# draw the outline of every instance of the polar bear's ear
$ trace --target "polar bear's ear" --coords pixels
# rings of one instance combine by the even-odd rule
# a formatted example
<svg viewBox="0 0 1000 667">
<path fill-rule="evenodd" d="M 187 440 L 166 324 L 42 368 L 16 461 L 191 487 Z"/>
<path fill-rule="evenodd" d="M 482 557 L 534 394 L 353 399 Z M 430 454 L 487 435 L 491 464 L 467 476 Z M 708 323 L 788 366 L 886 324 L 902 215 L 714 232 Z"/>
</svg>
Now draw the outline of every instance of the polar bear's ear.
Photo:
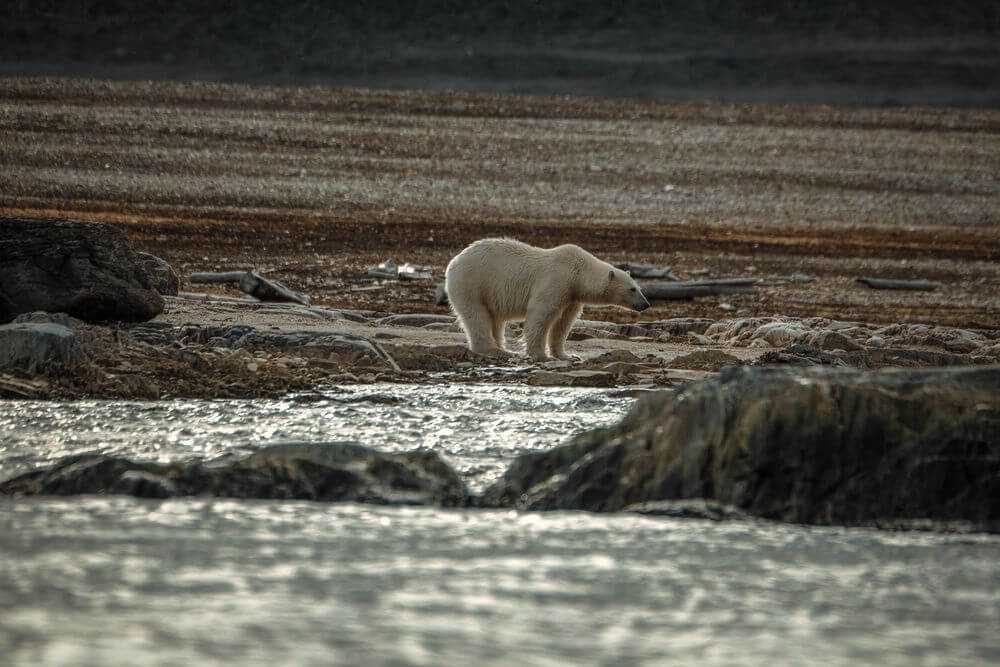
<svg viewBox="0 0 1000 667">
<path fill-rule="evenodd" d="M 613 281 L 614 277 L 614 270 L 612 269 L 610 270 L 609 271 L 608 278 L 609 282 Z"/>
</svg>

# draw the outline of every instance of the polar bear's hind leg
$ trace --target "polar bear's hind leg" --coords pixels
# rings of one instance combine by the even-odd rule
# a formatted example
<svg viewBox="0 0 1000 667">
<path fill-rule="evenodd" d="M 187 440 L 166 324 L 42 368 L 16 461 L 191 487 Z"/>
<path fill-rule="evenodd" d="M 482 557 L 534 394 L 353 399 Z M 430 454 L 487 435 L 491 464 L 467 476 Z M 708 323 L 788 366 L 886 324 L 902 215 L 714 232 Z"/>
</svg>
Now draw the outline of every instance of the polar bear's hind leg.
<svg viewBox="0 0 1000 667">
<path fill-rule="evenodd" d="M 453 304 L 459 322 L 466 334 L 470 351 L 480 354 L 488 354 L 498 350 L 494 339 L 494 320 L 486 307 L 482 303 L 467 302 L 460 304 Z"/>
</svg>

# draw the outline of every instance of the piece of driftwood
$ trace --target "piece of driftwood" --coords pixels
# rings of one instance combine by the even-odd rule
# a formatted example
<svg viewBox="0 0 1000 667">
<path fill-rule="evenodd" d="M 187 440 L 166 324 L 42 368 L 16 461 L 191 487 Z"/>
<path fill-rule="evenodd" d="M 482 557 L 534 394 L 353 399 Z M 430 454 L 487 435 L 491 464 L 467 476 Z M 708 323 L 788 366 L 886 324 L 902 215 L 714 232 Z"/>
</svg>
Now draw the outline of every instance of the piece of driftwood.
<svg viewBox="0 0 1000 667">
<path fill-rule="evenodd" d="M 867 277 L 860 277 L 856 282 L 873 289 L 903 290 L 926 291 L 932 291 L 937 289 L 939 285 L 930 281 L 924 280 L 898 280 L 882 279 Z"/>
<path fill-rule="evenodd" d="M 671 267 L 661 267 L 645 264 L 627 263 L 615 264 L 614 266 L 626 272 L 634 279 L 651 279 L 660 278 L 670 280 L 677 280 L 673 273 Z"/>
<path fill-rule="evenodd" d="M 432 274 L 430 270 L 425 267 L 420 267 L 407 263 L 406 263 L 398 268 L 398 278 L 403 281 L 426 280 L 432 279 Z"/>
<path fill-rule="evenodd" d="M 267 279 L 252 270 L 243 272 L 221 272 L 217 273 L 209 272 L 193 273 L 190 278 L 191 283 L 236 283 L 241 291 L 261 301 L 282 302 L 293 302 L 308 306 L 312 300 L 305 294 L 292 290 L 278 281 Z"/>
<path fill-rule="evenodd" d="M 247 271 L 233 271 L 231 272 L 200 272 L 192 273 L 190 277 L 190 282 L 194 284 L 227 283 L 238 284 L 240 280 Z"/>
<path fill-rule="evenodd" d="M 695 298 L 716 295 L 754 292 L 757 279 L 711 280 L 691 282 L 661 283 L 641 286 L 643 293 L 649 301 L 691 300 Z"/>
<path fill-rule="evenodd" d="M 421 267 L 406 263 L 398 265 L 394 259 L 390 258 L 377 266 L 368 268 L 366 275 L 372 278 L 407 280 L 430 280 L 432 277 L 431 271 L 426 267 Z"/>
<path fill-rule="evenodd" d="M 396 262 L 393 258 L 389 258 L 389 259 L 374 267 L 369 267 L 367 271 L 367 276 L 375 278 L 394 279 L 398 277 L 399 268 Z"/>
<path fill-rule="evenodd" d="M 273 281 L 265 278 L 252 271 L 244 274 L 239 283 L 240 290 L 262 301 L 293 302 L 308 306 L 312 301 L 307 295 L 290 289 L 278 281 Z"/>
</svg>

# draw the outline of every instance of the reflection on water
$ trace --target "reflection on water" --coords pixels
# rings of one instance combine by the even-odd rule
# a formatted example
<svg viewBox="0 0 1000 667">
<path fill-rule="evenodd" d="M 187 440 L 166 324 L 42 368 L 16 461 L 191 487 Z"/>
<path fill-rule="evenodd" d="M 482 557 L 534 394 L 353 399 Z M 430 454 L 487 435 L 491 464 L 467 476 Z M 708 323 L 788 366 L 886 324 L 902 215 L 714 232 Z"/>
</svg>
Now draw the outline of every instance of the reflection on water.
<svg viewBox="0 0 1000 667">
<path fill-rule="evenodd" d="M 529 450 L 554 445 L 574 433 L 616 421 L 630 406 L 631 400 L 610 397 L 598 390 L 485 385 L 414 385 L 378 384 L 317 398 L 277 400 L 185 400 L 150 402 L 90 401 L 67 403 L 36 401 L 0 402 L 0 471 L 0 480 L 73 453 L 96 451 L 119 454 L 142 460 L 165 460 L 189 457 L 215 457 L 281 441 L 353 441 L 385 451 L 402 451 L 424 446 L 440 452 L 476 487 L 493 480 L 512 457 Z"/>
<path fill-rule="evenodd" d="M 1000 538 L 799 527 L 766 523 L 681 521 L 622 515 L 387 508 L 347 504 L 191 499 L 160 501 L 91 497 L 0 501 L 0 664 L 293 664 L 314 665 L 569 664 L 982 664 L 1000 660 Z M 0 402 L 1 475 L 54 455 L 102 447 L 141 458 L 223 454 L 228 447 L 249 448 L 272 439 L 356 440 L 387 449 L 435 445 L 478 482 L 491 478 L 506 459 L 525 446 L 548 446 L 579 426 L 613 420 L 627 406 L 596 391 L 542 390 L 520 387 L 395 387 L 361 391 L 399 395 L 402 405 L 294 401 L 47 404 Z"/>
</svg>

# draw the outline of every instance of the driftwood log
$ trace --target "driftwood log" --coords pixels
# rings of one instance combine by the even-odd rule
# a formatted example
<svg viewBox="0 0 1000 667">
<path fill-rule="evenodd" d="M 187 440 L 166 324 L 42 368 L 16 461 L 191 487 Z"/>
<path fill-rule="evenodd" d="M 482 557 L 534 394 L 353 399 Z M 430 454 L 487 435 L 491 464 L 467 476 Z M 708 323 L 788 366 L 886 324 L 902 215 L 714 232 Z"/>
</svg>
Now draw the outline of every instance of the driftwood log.
<svg viewBox="0 0 1000 667">
<path fill-rule="evenodd" d="M 615 264 L 614 266 L 626 272 L 634 279 L 653 279 L 658 278 L 670 280 L 677 280 L 672 271 L 671 267 L 659 267 L 654 265 L 630 263 L 625 263 Z"/>
<path fill-rule="evenodd" d="M 925 291 L 932 291 L 937 289 L 938 284 L 925 280 L 898 280 L 882 279 L 867 277 L 857 278 L 857 282 L 870 288 L 875 289 L 902 290 Z"/>
<path fill-rule="evenodd" d="M 253 271 L 237 272 L 209 272 L 193 273 L 190 278 L 191 282 L 196 284 L 217 283 L 236 283 L 241 291 L 261 301 L 284 302 L 293 302 L 308 306 L 312 300 L 305 294 L 292 290 L 278 281 L 267 279 Z"/>
<path fill-rule="evenodd" d="M 649 301 L 691 300 L 695 298 L 716 295 L 739 293 L 753 293 L 758 279 L 752 278 L 744 279 L 718 280 L 650 284 L 642 286 L 643 293 Z"/>
</svg>

